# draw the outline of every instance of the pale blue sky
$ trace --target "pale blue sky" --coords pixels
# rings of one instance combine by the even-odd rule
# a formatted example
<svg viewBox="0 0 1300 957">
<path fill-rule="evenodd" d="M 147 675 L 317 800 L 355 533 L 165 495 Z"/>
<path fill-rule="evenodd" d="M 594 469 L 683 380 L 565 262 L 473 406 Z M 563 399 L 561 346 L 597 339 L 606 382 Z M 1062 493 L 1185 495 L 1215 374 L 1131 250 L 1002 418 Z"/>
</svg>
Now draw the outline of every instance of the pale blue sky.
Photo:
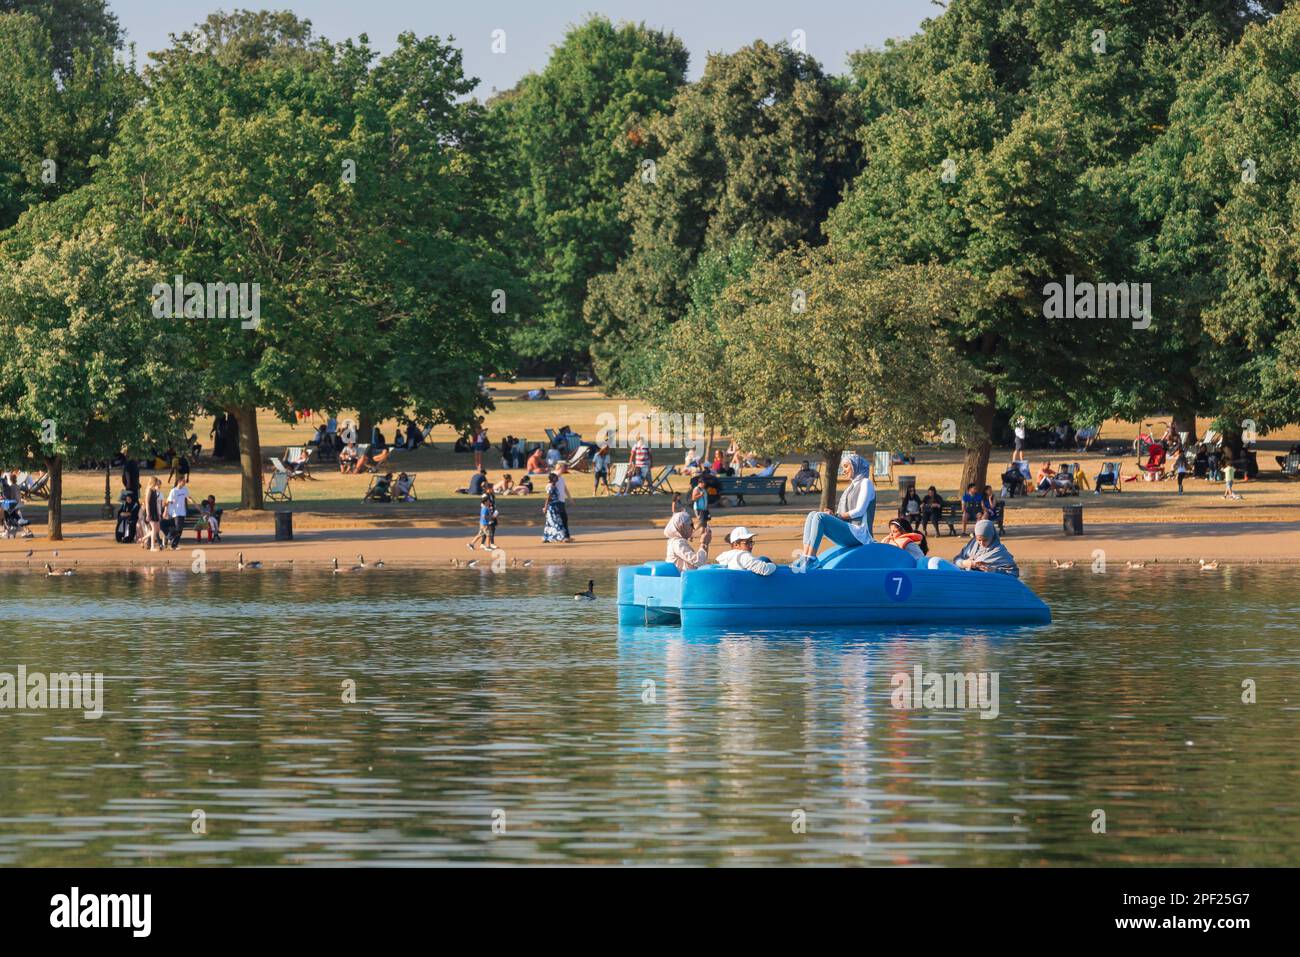
<svg viewBox="0 0 1300 957">
<path fill-rule="evenodd" d="M 477 94 L 512 87 L 524 74 L 542 67 L 568 27 L 595 11 L 617 20 L 632 20 L 674 32 L 691 53 L 691 78 L 698 77 L 708 52 L 730 52 L 759 37 L 769 41 L 788 39 L 795 29 L 804 30 L 807 50 L 832 74 L 845 71 L 847 53 L 915 33 L 921 21 L 942 11 L 928 0 L 662 0 L 641 3 L 630 0 L 466 0 L 283 0 L 266 4 L 251 0 L 108 0 L 144 64 L 147 52 L 167 46 L 168 33 L 180 32 L 218 9 L 289 9 L 311 21 L 317 34 L 336 40 L 366 32 L 377 49 L 387 51 L 399 33 L 408 29 L 422 35 L 454 36 L 464 53 L 466 72 L 482 81 Z M 505 30 L 506 53 L 494 54 L 491 49 L 493 30 Z"/>
</svg>

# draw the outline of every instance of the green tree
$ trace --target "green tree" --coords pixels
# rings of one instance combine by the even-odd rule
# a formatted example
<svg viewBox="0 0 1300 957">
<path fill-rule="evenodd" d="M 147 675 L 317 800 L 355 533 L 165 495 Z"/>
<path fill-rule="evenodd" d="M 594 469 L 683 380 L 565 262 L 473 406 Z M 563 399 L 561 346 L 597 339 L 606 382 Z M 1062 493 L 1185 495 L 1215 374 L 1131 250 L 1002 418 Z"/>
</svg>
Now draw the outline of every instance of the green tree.
<svg viewBox="0 0 1300 957">
<path fill-rule="evenodd" d="M 587 286 L 593 276 L 612 271 L 629 247 L 629 227 L 620 217 L 622 187 L 651 155 L 645 150 L 643 124 L 664 108 L 684 81 L 689 54 L 675 36 L 632 23 L 615 24 L 597 15 L 569 31 L 542 71 L 525 77 L 515 89 L 493 101 L 493 110 L 502 114 L 516 182 L 509 194 L 520 230 L 513 236 L 514 253 L 534 298 L 535 313 L 512 325 L 515 351 L 524 359 L 571 362 L 587 354 L 591 333 L 582 318 Z"/>
<path fill-rule="evenodd" d="M 363 41 L 332 46 L 310 40 L 305 23 L 244 13 L 211 17 L 197 33 L 184 33 L 148 73 L 149 101 L 128 120 L 103 167 L 105 201 L 96 214 L 123 224 L 137 250 L 161 264 L 160 284 L 179 274 L 188 282 L 259 285 L 260 317 L 184 317 L 202 371 L 205 405 L 232 413 L 239 425 L 243 507 L 261 507 L 261 455 L 255 410 L 268 406 L 287 421 L 300 408 L 357 408 L 367 417 L 409 411 L 426 420 L 466 424 L 485 402 L 476 387 L 479 372 L 496 367 L 498 331 L 491 307 L 510 293 L 509 272 L 480 200 L 493 184 L 484 176 L 482 108 L 463 98 L 474 86 L 463 74 L 459 52 L 435 39 L 403 34 L 392 54 L 378 59 Z"/>
<path fill-rule="evenodd" d="M 111 40 L 95 34 L 72 33 L 53 40 L 47 23 L 32 14 L 0 13 L 0 230 L 12 225 L 27 207 L 53 199 L 88 182 L 94 157 L 104 155 L 124 114 L 128 112 L 140 96 L 140 84 L 131 67 L 116 60 Z M 75 42 L 80 44 L 71 50 L 60 50 L 59 43 Z M 41 5 L 19 4 L 36 9 Z"/>
<path fill-rule="evenodd" d="M 1177 381 L 1184 370 L 1193 374 L 1202 410 L 1214 414 L 1230 445 L 1239 447 L 1243 431 L 1265 431 L 1300 419 L 1300 324 L 1297 320 L 1300 250 L 1296 237 L 1300 222 L 1294 199 L 1300 189 L 1300 146 L 1292 132 L 1300 119 L 1296 76 L 1300 74 L 1300 10 L 1290 9 L 1268 24 L 1254 27 L 1204 71 L 1187 77 L 1171 110 L 1168 130 L 1133 162 L 1134 200 L 1149 237 L 1142 249 L 1144 261 L 1154 272 L 1166 277 L 1168 327 L 1183 345 L 1181 365 L 1171 366 L 1163 356 L 1159 368 Z"/>
<path fill-rule="evenodd" d="M 1133 250 L 1141 240 L 1140 227 L 1121 194 L 1123 165 L 1158 134 L 1177 84 L 1179 59 L 1210 41 L 1233 38 L 1250 22 L 1265 17 L 1264 6 L 1244 2 L 1164 4 L 1153 0 L 1106 0 L 1065 6 L 1054 0 L 954 0 L 942 15 L 925 23 L 921 35 L 896 48 L 855 59 L 858 106 L 864 118 L 863 142 L 870 161 L 829 220 L 829 234 L 880 264 L 944 262 L 977 275 L 993 297 L 958 319 L 949 334 L 984 373 L 968 407 L 976 427 L 968 434 L 963 482 L 984 482 L 990 449 L 989 434 L 998 405 L 1016 407 L 1039 419 L 1059 415 L 1095 419 L 1142 398 L 1131 385 L 1156 347 L 1156 336 L 1121 319 L 1051 323 L 1042 318 L 1045 286 L 1071 275 L 1084 282 L 1139 282 Z"/>
<path fill-rule="evenodd" d="M 623 209 L 632 229 L 632 247 L 614 273 L 596 277 L 590 285 L 584 313 L 594 332 L 593 354 L 600 377 L 613 389 L 644 394 L 659 373 L 660 346 L 671 324 L 682 317 L 689 302 L 688 284 L 697 258 L 707 250 L 726 250 L 738 237 L 750 240 L 761 257 L 794 245 L 823 243 L 821 224 L 857 163 L 853 120 L 840 90 L 815 61 L 783 44 L 773 46 L 760 41 L 729 55 L 711 54 L 700 81 L 679 91 L 668 110 L 644 124 L 646 153 L 655 159 L 653 167 L 634 176 L 624 187 Z"/>
<path fill-rule="evenodd" d="M 957 270 L 940 266 L 905 266 L 879 271 L 868 258 L 831 247 L 797 247 L 753 266 L 746 279 L 727 285 L 719 303 L 677 322 L 667 334 L 665 373 L 652 396 L 662 408 L 693 412 L 702 404 L 710 407 L 723 431 L 747 446 L 772 455 L 810 449 L 820 451 L 823 463 L 823 507 L 833 505 L 841 451 L 864 438 L 887 448 L 908 448 L 962 408 L 978 373 L 944 335 L 944 327 L 983 293 L 978 283 Z M 916 362 L 918 352 L 931 357 L 933 365 Z M 725 395 L 725 401 L 710 400 L 710 394 Z"/>
<path fill-rule="evenodd" d="M 119 23 L 115 15 L 108 10 L 106 0 L 0 0 L 0 14 L 28 14 L 38 21 L 51 39 L 49 67 L 63 79 L 67 79 L 74 71 L 74 62 L 79 51 L 102 48 L 115 49 L 121 46 L 123 38 Z"/>
<path fill-rule="evenodd" d="M 197 408 L 197 381 L 184 365 L 169 361 L 188 348 L 183 328 L 153 315 L 146 294 L 158 267 L 135 258 L 119 244 L 110 226 L 37 241 L 26 251 L 23 243 L 11 243 L 0 258 L 0 443 L 6 458 L 38 461 L 49 474 L 49 539 L 62 539 L 62 475 L 65 465 L 88 459 L 109 459 L 127 446 L 133 450 L 170 444 L 185 434 Z"/>
</svg>

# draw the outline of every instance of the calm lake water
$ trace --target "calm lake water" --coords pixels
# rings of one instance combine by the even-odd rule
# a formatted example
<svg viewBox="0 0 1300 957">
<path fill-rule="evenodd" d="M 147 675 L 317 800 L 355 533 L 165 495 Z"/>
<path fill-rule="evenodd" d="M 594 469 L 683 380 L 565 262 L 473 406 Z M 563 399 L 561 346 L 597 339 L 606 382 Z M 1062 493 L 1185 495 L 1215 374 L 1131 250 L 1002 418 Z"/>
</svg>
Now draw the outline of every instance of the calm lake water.
<svg viewBox="0 0 1300 957">
<path fill-rule="evenodd" d="M 98 721 L 69 710 L 0 710 L 0 865 L 280 865 L 502 863 L 1005 865 L 1077 864 L 1300 865 L 1300 601 L 1289 569 L 1239 566 L 1209 574 L 1186 568 L 1031 570 L 1026 579 L 1053 607 L 1055 623 L 1043 629 L 752 634 L 684 638 L 672 629 L 618 629 L 612 569 L 538 568 L 506 571 L 385 569 L 347 577 L 306 570 L 195 574 L 180 570 L 0 575 L 0 605 L 7 621 L 0 672 L 103 672 L 105 703 Z M 1000 714 L 990 721 L 977 710 L 897 710 L 891 677 L 919 665 L 927 672 L 996 672 Z M 589 576 L 596 578 L 597 603 L 574 602 Z M 1244 680 L 1254 680 L 1258 703 L 1242 703 Z M 206 834 L 194 834 L 194 810 L 206 814 Z M 342 701 L 347 681 L 356 682 L 356 704 Z"/>
</svg>

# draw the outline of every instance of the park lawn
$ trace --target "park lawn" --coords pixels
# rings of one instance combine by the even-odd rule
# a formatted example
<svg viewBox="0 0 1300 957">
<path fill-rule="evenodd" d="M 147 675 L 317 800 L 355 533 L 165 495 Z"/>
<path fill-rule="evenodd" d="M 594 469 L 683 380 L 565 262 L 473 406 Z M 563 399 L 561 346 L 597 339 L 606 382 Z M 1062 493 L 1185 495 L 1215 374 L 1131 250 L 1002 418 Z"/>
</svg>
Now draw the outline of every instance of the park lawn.
<svg viewBox="0 0 1300 957">
<path fill-rule="evenodd" d="M 1300 428 L 1288 427 L 1258 442 L 1261 481 L 1239 484 L 1242 502 L 1224 501 L 1222 485 L 1188 478 L 1181 498 L 1173 481 L 1124 483 L 1123 492 L 1064 499 L 1017 498 L 1008 505 L 1008 525 L 1058 523 L 1062 504 L 1083 502 L 1093 521 L 1212 521 L 1300 519 L 1300 487 L 1281 478 L 1273 457 L 1300 439 Z M 267 503 L 268 510 L 293 508 L 301 525 L 471 524 L 477 520 L 477 502 L 454 491 L 466 485 L 473 469 L 473 454 L 452 452 L 456 434 L 450 426 L 440 426 L 429 436 L 434 449 L 395 453 L 386 468 L 417 474 L 419 502 L 404 504 L 360 504 L 370 476 L 340 474 L 335 466 L 317 466 L 312 480 L 291 482 L 292 503 Z M 593 388 L 553 388 L 548 380 L 491 384 L 496 407 L 485 420 L 494 448 L 483 457 L 492 481 L 503 473 L 495 444 L 507 434 L 524 437 L 531 444 L 545 441 L 545 429 L 567 425 L 586 438 L 594 438 L 601 415 L 618 418 L 624 404 L 627 417 L 652 410 L 644 401 L 605 396 Z M 574 523 L 596 525 L 662 523 L 670 510 L 667 496 L 594 497 L 589 473 L 575 473 L 569 478 Z M 202 458 L 192 468 L 191 487 L 198 498 L 213 494 L 227 510 L 226 522 L 270 524 L 270 513 L 242 513 L 230 505 L 240 497 L 238 469 Z M 921 495 L 933 483 L 946 498 L 956 494 L 962 467 L 962 450 L 922 447 L 915 465 L 894 466 L 898 473 L 915 475 Z M 104 493 L 104 472 L 69 471 L 64 478 L 67 521 L 100 520 Z M 718 520 L 727 523 L 731 514 L 755 524 L 797 524 L 816 501 L 788 494 L 786 507 L 766 496 L 743 508 L 723 510 Z M 314 423 L 285 424 L 266 411 L 259 422 L 264 460 L 282 455 L 286 446 L 304 444 L 314 431 Z M 540 523 L 542 496 L 525 497 L 503 496 L 498 499 L 503 525 Z M 1094 476 L 1103 460 L 1117 458 L 1098 454 L 1052 456 L 1044 450 L 1028 450 L 1032 470 L 1044 460 L 1079 462 Z M 1102 441 L 1132 440 L 1138 424 L 1112 421 L 1103 426 Z M 895 485 L 881 483 L 879 514 L 891 514 L 900 495 Z M 680 463 L 684 452 L 677 448 L 655 448 L 655 466 Z M 990 481 L 993 485 L 1011 455 L 1006 449 L 995 449 L 990 465 Z M 805 456 L 793 451 L 784 457 L 778 475 L 792 476 Z M 540 385 L 553 397 L 544 401 L 522 401 L 519 396 Z M 193 428 L 210 451 L 210 421 L 201 420 Z M 33 523 L 44 523 L 44 509 L 35 504 L 27 509 Z M 396 436 L 397 422 L 387 421 L 380 426 L 390 441 Z M 1132 452 L 1122 457 L 1126 475 L 1136 471 Z M 675 475 L 671 482 L 675 491 L 688 491 L 688 481 Z M 109 484 L 115 501 L 120 485 L 115 471 Z M 614 462 L 625 461 L 628 451 L 615 449 Z M 715 443 L 725 447 L 728 437 L 717 435 Z M 1149 422 L 1159 434 L 1164 424 Z M 539 492 L 545 483 L 533 477 Z"/>
</svg>

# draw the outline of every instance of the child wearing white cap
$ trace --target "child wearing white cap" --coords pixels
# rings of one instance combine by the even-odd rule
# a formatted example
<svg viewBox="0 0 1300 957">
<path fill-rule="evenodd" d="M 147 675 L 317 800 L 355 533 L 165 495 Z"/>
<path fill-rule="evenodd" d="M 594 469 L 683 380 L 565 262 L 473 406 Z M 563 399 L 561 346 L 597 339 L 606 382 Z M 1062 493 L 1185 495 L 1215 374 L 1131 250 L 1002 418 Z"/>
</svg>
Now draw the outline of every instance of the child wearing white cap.
<svg viewBox="0 0 1300 957">
<path fill-rule="evenodd" d="M 733 529 L 728 535 L 726 540 L 732 547 L 717 557 L 717 563 L 732 569 L 751 572 L 763 576 L 771 575 L 778 568 L 775 563 L 765 561 L 753 555 L 754 534 L 746 527 L 740 526 Z"/>
</svg>

